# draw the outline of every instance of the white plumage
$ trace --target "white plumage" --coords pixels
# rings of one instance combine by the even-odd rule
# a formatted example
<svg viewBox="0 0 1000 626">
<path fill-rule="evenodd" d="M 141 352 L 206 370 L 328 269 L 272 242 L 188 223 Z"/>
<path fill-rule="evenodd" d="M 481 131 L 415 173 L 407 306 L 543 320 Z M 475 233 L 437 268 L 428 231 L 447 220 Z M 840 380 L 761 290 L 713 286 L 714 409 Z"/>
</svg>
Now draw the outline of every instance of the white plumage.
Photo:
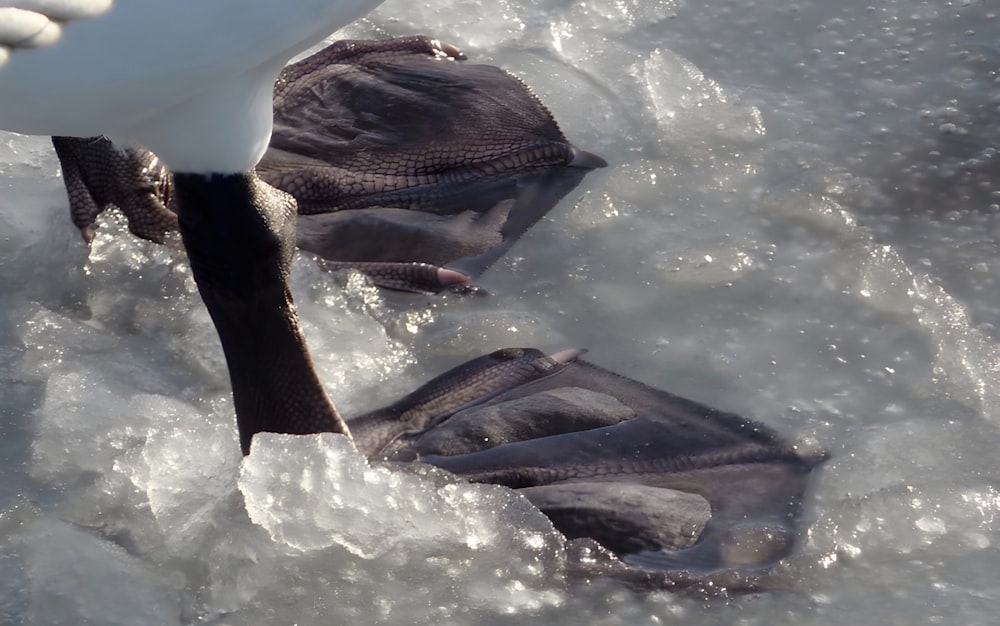
<svg viewBox="0 0 1000 626">
<path fill-rule="evenodd" d="M 0 65 L 0 128 L 30 134 L 85 136 L 105 134 L 119 141 L 136 143 L 151 149 L 176 171 L 199 173 L 247 171 L 256 163 L 267 146 L 271 125 L 271 95 L 274 79 L 285 63 L 341 26 L 363 15 L 382 0 L 173 0 L 160 2 L 146 0 L 11 0 L 0 0 L 0 57 L 7 57 Z"/>
</svg>

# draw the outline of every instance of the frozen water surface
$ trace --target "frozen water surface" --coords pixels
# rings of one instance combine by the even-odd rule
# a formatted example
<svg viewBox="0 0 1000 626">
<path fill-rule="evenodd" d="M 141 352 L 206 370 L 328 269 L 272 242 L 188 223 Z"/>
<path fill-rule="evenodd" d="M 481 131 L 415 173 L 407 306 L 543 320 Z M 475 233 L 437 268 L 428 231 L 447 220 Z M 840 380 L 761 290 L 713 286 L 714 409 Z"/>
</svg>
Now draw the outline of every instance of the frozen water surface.
<svg viewBox="0 0 1000 626">
<path fill-rule="evenodd" d="M 1000 462 L 998 456 L 1000 342 L 1000 7 L 988 1 L 644 1 L 390 2 L 346 34 L 353 37 L 427 33 L 459 45 L 475 60 L 499 64 L 520 74 L 550 105 L 571 141 L 609 160 L 484 278 L 489 296 L 425 298 L 378 293 L 356 275 L 325 276 L 305 257 L 297 259 L 294 291 L 329 391 L 349 414 L 386 402 L 448 366 L 502 346 L 587 347 L 597 363 L 689 397 L 761 419 L 789 435 L 827 447 L 833 459 L 817 474 L 807 537 L 764 594 L 712 600 L 632 592 L 608 583 L 567 589 L 560 578 L 561 541 L 541 515 L 503 489 L 457 484 L 438 473 L 391 472 L 369 467 L 337 437 L 263 437 L 241 464 L 221 351 L 179 255 L 127 237 L 110 222 L 88 253 L 70 224 L 56 160 L 46 140 L 0 133 L 0 424 L 0 621 L 14 623 L 377 623 L 724 624 L 995 623 L 1000 600 Z"/>
</svg>

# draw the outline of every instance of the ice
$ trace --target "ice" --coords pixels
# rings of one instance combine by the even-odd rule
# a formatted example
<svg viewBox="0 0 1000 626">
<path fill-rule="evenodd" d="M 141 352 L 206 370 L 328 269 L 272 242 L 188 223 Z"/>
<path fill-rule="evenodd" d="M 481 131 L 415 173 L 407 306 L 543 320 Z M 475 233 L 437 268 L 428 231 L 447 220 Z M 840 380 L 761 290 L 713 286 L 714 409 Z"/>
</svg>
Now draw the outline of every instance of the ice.
<svg viewBox="0 0 1000 626">
<path fill-rule="evenodd" d="M 237 620 L 258 619 L 261 611 L 277 620 L 301 619 L 303 607 L 287 603 L 290 597 L 336 621 L 352 618 L 404 624 L 412 620 L 453 620 L 470 611 L 498 614 L 558 606 L 565 601 L 557 583 L 562 555 L 562 540 L 545 517 L 523 498 L 503 488 L 458 483 L 438 472 L 406 472 L 371 466 L 339 434 L 302 437 L 262 434 L 254 439 L 251 455 L 243 461 L 237 486 L 247 518 L 230 510 L 225 535 L 208 529 L 210 582 L 205 612 L 237 613 Z M 402 593 L 380 595 L 393 587 Z"/>
<path fill-rule="evenodd" d="M 57 163 L 45 139 L 0 134 L 0 522 L 0 621 L 14 623 L 254 623 L 849 624 L 994 623 L 998 600 L 1000 497 L 997 490 L 1000 357 L 1000 215 L 998 107 L 1000 12 L 986 2 L 666 1 L 390 2 L 344 33 L 356 37 L 423 32 L 462 46 L 473 60 L 504 65 L 528 82 L 553 111 L 571 141 L 609 160 L 484 277 L 481 295 L 426 297 L 378 292 L 358 273 L 325 274 L 305 254 L 295 259 L 293 290 L 322 378 L 345 413 L 354 414 L 390 401 L 459 361 L 505 346 L 582 347 L 602 366 L 728 410 L 756 417 L 805 444 L 830 450 L 806 510 L 811 529 L 764 594 L 716 600 L 636 593 L 604 580 L 577 587 L 565 582 L 559 539 L 524 500 L 499 488 L 461 485 L 437 473 L 371 467 L 335 437 L 259 437 L 249 458 L 241 460 L 222 354 L 181 253 L 132 240 L 114 220 L 106 221 L 89 251 L 69 221 Z"/>
<path fill-rule="evenodd" d="M 528 547 L 537 547 L 539 552 L 528 559 L 541 559 L 544 553 L 555 554 L 562 545 L 548 520 L 523 499 L 504 488 L 455 483 L 436 485 L 432 479 L 384 467 L 371 467 L 344 436 L 327 434 L 313 437 L 262 434 L 254 439 L 253 452 L 242 465 L 239 483 L 251 520 L 266 530 L 274 541 L 302 551 L 319 550 L 336 544 L 365 559 L 379 558 L 390 551 L 412 551 L 412 543 L 450 543 L 472 552 L 498 543 L 493 513 L 513 519 L 513 512 L 520 510 L 523 518 L 516 521 L 517 533 Z M 491 511 L 485 520 L 483 510 Z"/>
<path fill-rule="evenodd" d="M 38 520 L 27 527 L 14 541 L 23 545 L 25 568 L 28 622 L 42 624 L 74 623 L 129 624 L 143 623 L 152 624 L 179 623 L 181 612 L 179 594 L 169 576 L 165 578 L 146 563 L 129 555 L 124 549 L 112 542 L 65 523 L 51 520 Z"/>
</svg>

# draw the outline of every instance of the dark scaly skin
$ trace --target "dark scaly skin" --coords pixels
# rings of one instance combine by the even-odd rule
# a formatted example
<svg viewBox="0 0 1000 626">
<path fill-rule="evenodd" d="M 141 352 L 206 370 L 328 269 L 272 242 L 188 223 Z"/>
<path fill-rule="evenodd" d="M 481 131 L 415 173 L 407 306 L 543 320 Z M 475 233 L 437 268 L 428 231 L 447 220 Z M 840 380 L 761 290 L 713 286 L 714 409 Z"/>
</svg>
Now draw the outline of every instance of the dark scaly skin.
<svg viewBox="0 0 1000 626">
<path fill-rule="evenodd" d="M 457 207 L 469 201 L 468 192 L 488 177 L 496 185 L 504 185 L 509 177 L 534 169 L 569 166 L 576 158 L 599 164 L 597 157 L 586 158 L 568 143 L 547 109 L 524 84 L 497 67 L 474 65 L 459 66 L 441 60 L 465 58 L 457 50 L 421 36 L 382 41 L 341 41 L 284 70 L 275 87 L 275 130 L 269 154 L 259 169 L 263 178 L 296 196 L 302 213 L 381 206 L 422 207 L 441 212 L 442 203 Z"/>
<path fill-rule="evenodd" d="M 89 244 L 96 232 L 95 218 L 112 205 L 127 211 L 129 229 L 135 235 L 161 244 L 165 242 L 168 234 L 178 230 L 176 211 L 173 207 L 173 177 L 153 153 L 144 150 L 129 148 L 116 148 L 108 139 L 101 137 L 85 138 L 53 137 L 52 141 L 59 158 L 69 199 L 72 221 Z"/>
<path fill-rule="evenodd" d="M 611 426 L 636 417 L 635 411 L 615 398 L 596 390 L 568 386 L 540 391 L 529 396 L 494 404 L 485 403 L 458 411 L 447 420 L 447 424 L 418 433 L 391 447 L 390 461 L 410 461 L 420 458 L 459 455 L 511 443 Z"/>
<path fill-rule="evenodd" d="M 498 68 L 457 63 L 465 57 L 456 49 L 422 36 L 386 40 L 339 42 L 283 70 L 275 88 L 275 126 L 269 151 L 256 169 L 262 180 L 295 196 L 300 216 L 297 245 L 330 261 L 333 267 L 358 267 L 382 287 L 429 293 L 467 282 L 484 271 L 593 168 L 605 166 L 603 160 L 570 146 L 547 110 L 523 83 Z M 147 150 L 118 148 L 103 138 L 77 139 L 53 138 L 64 170 L 73 220 L 88 241 L 93 237 L 95 216 L 109 205 L 123 209 L 133 233 L 160 243 L 176 224 L 170 174 Z M 441 273 L 444 265 L 456 271 Z"/>
<path fill-rule="evenodd" d="M 229 368 L 242 450 L 247 455 L 253 434 L 264 431 L 297 434 L 332 432 L 348 434 L 347 427 L 329 399 L 313 367 L 288 286 L 288 280 L 294 248 L 295 203 L 292 197 L 263 183 L 253 174 L 210 177 L 178 173 L 174 177 L 178 199 L 180 229 L 198 288 L 217 328 Z"/>
<path fill-rule="evenodd" d="M 696 403 L 572 358 L 546 374 L 505 380 L 491 376 L 497 363 L 539 358 L 535 350 L 509 349 L 476 359 L 445 373 L 395 404 L 363 416 L 355 429 L 357 446 L 375 460 L 418 461 L 438 466 L 471 481 L 504 485 L 520 491 L 549 516 L 557 528 L 570 539 L 571 570 L 582 576 L 607 574 L 639 586 L 668 587 L 725 584 L 739 589 L 759 586 L 763 574 L 793 549 L 799 530 L 800 511 L 812 469 L 826 457 L 822 452 L 804 457 L 763 424 Z M 589 406 L 599 406 L 593 395 L 605 395 L 607 418 L 591 417 L 575 422 L 573 397 L 582 397 Z M 568 402 L 564 410 L 543 397 L 553 395 Z M 469 400 L 478 389 L 487 392 L 480 400 Z M 448 450 L 443 454 L 424 454 L 428 450 Z"/>
<path fill-rule="evenodd" d="M 430 381 L 397 403 L 355 418 L 351 427 L 357 432 L 356 445 L 361 452 L 370 458 L 387 456 L 392 452 L 387 446 L 403 437 L 419 435 L 462 409 L 486 402 L 496 396 L 528 382 L 556 374 L 576 358 L 577 352 L 547 356 L 535 349 L 508 349 L 494 352 L 457 367 Z"/>
<path fill-rule="evenodd" d="M 412 263 L 376 262 L 348 262 L 322 261 L 321 266 L 331 271 L 354 269 L 368 275 L 376 285 L 389 289 L 431 294 L 449 287 L 459 289 L 470 286 L 470 280 L 467 275 L 426 263 L 416 262 Z"/>
</svg>

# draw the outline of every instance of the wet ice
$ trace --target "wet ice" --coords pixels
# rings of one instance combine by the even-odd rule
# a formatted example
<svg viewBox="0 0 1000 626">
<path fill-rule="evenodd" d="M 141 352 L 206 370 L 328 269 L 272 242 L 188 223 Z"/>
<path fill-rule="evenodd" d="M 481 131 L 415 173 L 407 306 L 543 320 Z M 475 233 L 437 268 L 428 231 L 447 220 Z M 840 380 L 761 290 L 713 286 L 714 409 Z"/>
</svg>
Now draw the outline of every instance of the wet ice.
<svg viewBox="0 0 1000 626">
<path fill-rule="evenodd" d="M 985 3 L 938 5 L 908 0 L 881 3 L 539 2 L 387 4 L 350 36 L 424 32 L 460 45 L 477 61 L 498 63 L 521 75 L 550 106 L 570 140 L 610 161 L 483 278 L 489 296 L 433 299 L 378 293 L 357 274 L 329 276 L 303 257 L 295 263 L 294 292 L 324 380 L 347 414 L 382 404 L 455 363 L 502 346 L 585 347 L 600 365 L 763 422 L 832 451 L 807 513 L 814 522 L 800 550 L 775 575 L 777 591 L 728 603 L 641 595 L 606 584 L 567 590 L 561 582 L 559 540 L 527 505 L 503 490 L 454 484 L 441 476 L 373 469 L 330 436 L 267 440 L 246 462 L 240 459 L 222 355 L 184 264 L 174 252 L 131 240 L 110 223 L 88 254 L 68 220 L 56 162 L 44 140 L 5 135 L 0 138 L 0 365 L 3 381 L 0 504 L 0 615 L 6 621 L 140 623 L 212 622 L 507 623 L 529 619 L 561 623 L 926 623 L 936 620 L 995 621 L 999 497 L 995 485 L 998 276 L 997 11 Z"/>
</svg>

